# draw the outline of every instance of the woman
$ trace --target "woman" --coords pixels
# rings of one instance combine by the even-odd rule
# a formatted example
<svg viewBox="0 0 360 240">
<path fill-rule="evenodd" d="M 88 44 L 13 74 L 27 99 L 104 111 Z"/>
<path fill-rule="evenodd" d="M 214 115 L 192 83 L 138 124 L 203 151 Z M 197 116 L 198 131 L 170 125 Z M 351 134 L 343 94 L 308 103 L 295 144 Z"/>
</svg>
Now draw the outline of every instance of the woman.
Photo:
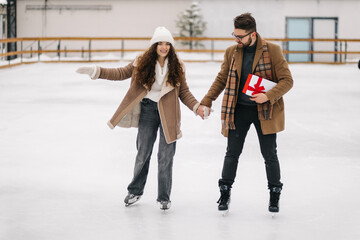
<svg viewBox="0 0 360 240">
<path fill-rule="evenodd" d="M 160 204 L 160 209 L 165 210 L 169 209 L 171 205 L 170 197 L 172 182 L 172 168 L 176 145 L 176 140 L 181 137 L 180 124 L 180 113 L 179 98 L 190 109 L 196 114 L 199 104 L 190 91 L 186 82 L 184 67 L 176 55 L 174 47 L 174 40 L 170 32 L 164 27 L 157 27 L 150 42 L 151 46 L 148 50 L 125 67 L 115 68 L 102 68 L 97 66 L 91 67 L 82 67 L 77 70 L 78 73 L 89 74 L 92 79 L 101 78 L 111 80 L 123 80 L 131 77 L 131 86 L 120 105 L 108 124 L 112 130 L 115 126 L 128 127 L 138 127 L 137 144 L 137 153 L 134 171 L 134 176 L 131 182 L 128 186 L 128 194 L 124 200 L 126 207 L 138 201 L 143 193 L 147 177 L 151 155 L 154 143 L 156 139 L 158 129 L 160 129 L 160 137 L 158 155 L 158 195 L 157 200 Z"/>
</svg>

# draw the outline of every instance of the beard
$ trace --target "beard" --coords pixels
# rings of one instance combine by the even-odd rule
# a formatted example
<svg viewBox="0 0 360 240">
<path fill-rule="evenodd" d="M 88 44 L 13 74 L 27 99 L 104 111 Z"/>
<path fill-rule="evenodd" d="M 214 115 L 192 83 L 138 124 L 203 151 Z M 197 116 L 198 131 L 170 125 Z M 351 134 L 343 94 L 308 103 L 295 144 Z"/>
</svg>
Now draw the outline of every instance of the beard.
<svg viewBox="0 0 360 240">
<path fill-rule="evenodd" d="M 248 41 L 245 43 L 241 43 L 243 42 L 238 43 L 238 47 L 241 48 L 245 48 L 249 46 L 250 46 L 251 42 L 251 38 L 249 37 Z"/>
</svg>

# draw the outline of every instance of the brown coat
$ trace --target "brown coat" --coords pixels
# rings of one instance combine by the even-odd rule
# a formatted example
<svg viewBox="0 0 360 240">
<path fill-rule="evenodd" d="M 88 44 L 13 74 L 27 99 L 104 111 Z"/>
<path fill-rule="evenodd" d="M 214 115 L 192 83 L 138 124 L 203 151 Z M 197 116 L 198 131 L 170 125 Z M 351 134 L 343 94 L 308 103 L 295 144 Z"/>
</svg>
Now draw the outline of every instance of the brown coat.
<svg viewBox="0 0 360 240">
<path fill-rule="evenodd" d="M 142 85 L 135 81 L 134 75 L 136 66 L 135 61 L 126 66 L 117 68 L 98 68 L 97 76 L 102 79 L 115 80 L 124 80 L 131 77 L 131 85 L 125 96 L 113 116 L 108 123 L 109 127 L 114 130 L 115 126 L 126 127 L 137 127 L 140 113 L 140 102 L 147 94 L 148 90 Z M 196 111 L 199 104 L 190 91 L 185 78 L 181 79 L 178 85 L 174 87 L 167 83 L 167 77 L 166 77 L 161 91 L 161 95 L 158 106 L 161 122 L 167 143 L 173 142 L 180 138 L 182 135 L 180 128 L 181 122 L 181 117 L 179 99 L 190 109 L 196 114 Z"/>
<path fill-rule="evenodd" d="M 270 57 L 272 64 L 272 80 L 278 84 L 272 89 L 265 93 L 273 107 L 272 118 L 269 120 L 261 120 L 261 126 L 263 134 L 270 134 L 282 131 L 285 124 L 283 95 L 291 89 L 293 85 L 293 80 L 287 63 L 279 46 L 271 43 L 267 42 Z M 221 69 L 216 78 L 205 97 L 202 99 L 201 104 L 210 107 L 224 89 L 225 88 L 228 75 L 230 69 L 230 65 L 233 54 L 235 54 L 235 57 L 238 76 L 242 74 L 241 73 L 243 54 L 243 49 L 237 47 L 237 44 L 226 49 Z M 257 43 L 255 56 L 254 58 L 252 70 L 254 72 L 257 65 L 262 54 L 263 50 L 262 40 L 259 34 L 257 34 Z M 228 135 L 228 129 L 222 129 L 222 134 L 227 137 Z"/>
</svg>

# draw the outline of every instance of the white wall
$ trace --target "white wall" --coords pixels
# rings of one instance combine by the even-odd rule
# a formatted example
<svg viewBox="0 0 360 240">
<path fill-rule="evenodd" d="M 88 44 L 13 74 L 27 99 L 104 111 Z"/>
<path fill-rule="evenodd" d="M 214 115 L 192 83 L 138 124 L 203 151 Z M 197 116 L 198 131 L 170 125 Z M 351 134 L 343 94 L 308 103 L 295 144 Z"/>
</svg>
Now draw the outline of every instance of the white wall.
<svg viewBox="0 0 360 240">
<path fill-rule="evenodd" d="M 45 11 L 39 10 L 26 10 L 26 5 L 44 5 L 45 0 L 17 0 L 17 37 L 24 37 L 108 37 L 151 37 L 156 26 L 165 25 L 176 36 L 179 31 L 175 22 L 179 13 L 190 6 L 192 0 L 72 0 L 48 0 L 48 5 L 66 5 L 70 6 L 99 5 L 111 6 L 111 10 L 61 10 L 47 10 L 45 16 Z M 257 21 L 258 31 L 263 38 L 286 38 L 285 30 L 286 26 L 286 17 L 338 17 L 339 21 L 338 30 L 338 38 L 360 38 L 359 12 L 360 6 L 360 0 L 198 0 L 205 20 L 207 24 L 206 37 L 230 37 L 233 30 L 233 17 L 245 12 L 251 12 Z M 126 48 L 143 48 L 147 46 L 145 42 L 131 42 L 126 44 Z M 234 43 L 230 42 L 217 42 L 214 47 L 222 49 Z M 359 44 L 350 46 L 348 50 L 359 50 Z M 107 46 L 119 48 L 119 43 L 107 43 Z M 87 48 L 88 42 L 79 43 L 82 47 Z M 100 45 L 105 43 L 93 43 Z M 208 48 L 209 43 L 205 43 Z M 72 47 L 76 46 L 72 43 Z"/>
<path fill-rule="evenodd" d="M 111 5 L 112 9 L 109 11 L 94 11 L 74 10 L 76 11 L 62 10 L 64 11 L 50 10 L 47 11 L 46 21 L 45 22 L 44 11 L 34 10 L 30 10 L 26 11 L 26 5 L 35 5 L 44 4 L 44 1 L 38 0 L 18 0 L 17 12 L 18 22 L 18 37 L 32 37 L 75 36 L 93 37 L 97 36 L 108 37 L 150 37 L 157 26 L 164 25 L 168 27 L 172 32 L 176 32 L 175 21 L 176 17 L 180 10 L 185 9 L 190 3 L 190 1 L 138 0 L 126 0 L 84 1 L 82 0 L 66 1 L 49 0 L 47 5 Z"/>
<path fill-rule="evenodd" d="M 154 28 L 160 25 L 166 25 L 175 35 L 178 31 L 175 24 L 178 14 L 190 5 L 191 0 L 106 0 L 76 0 L 72 1 L 66 0 L 48 0 L 48 5 L 111 5 L 113 10 L 107 11 L 65 11 L 48 10 L 45 22 L 44 11 L 26 10 L 26 5 L 43 5 L 45 0 L 18 0 L 17 10 L 18 32 L 18 37 L 63 36 L 151 36 Z M 359 21 L 360 0 L 355 0 L 198 0 L 208 27 L 206 33 L 207 37 L 229 37 L 233 29 L 233 17 L 245 12 L 252 12 L 257 21 L 258 30 L 263 37 L 285 37 L 285 17 L 339 17 L 339 38 L 360 38 L 360 24 L 353 24 Z"/>
</svg>

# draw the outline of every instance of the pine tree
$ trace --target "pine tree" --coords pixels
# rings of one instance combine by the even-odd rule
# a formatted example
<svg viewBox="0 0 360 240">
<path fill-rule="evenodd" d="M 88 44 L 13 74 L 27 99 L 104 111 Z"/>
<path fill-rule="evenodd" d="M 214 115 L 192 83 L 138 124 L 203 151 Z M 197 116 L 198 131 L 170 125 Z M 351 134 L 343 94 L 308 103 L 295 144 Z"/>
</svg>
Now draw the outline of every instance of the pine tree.
<svg viewBox="0 0 360 240">
<path fill-rule="evenodd" d="M 176 22 L 176 26 L 181 29 L 179 33 L 180 37 L 200 37 L 206 29 L 206 22 L 203 21 L 203 17 L 200 13 L 200 8 L 198 2 L 192 2 L 191 6 L 189 8 L 182 12 L 178 15 L 178 19 Z M 198 47 L 196 48 L 203 46 L 199 41 L 195 41 L 189 40 L 191 41 L 186 41 L 180 42 L 184 45 L 188 45 L 190 49 L 193 49 L 193 47 Z"/>
</svg>

